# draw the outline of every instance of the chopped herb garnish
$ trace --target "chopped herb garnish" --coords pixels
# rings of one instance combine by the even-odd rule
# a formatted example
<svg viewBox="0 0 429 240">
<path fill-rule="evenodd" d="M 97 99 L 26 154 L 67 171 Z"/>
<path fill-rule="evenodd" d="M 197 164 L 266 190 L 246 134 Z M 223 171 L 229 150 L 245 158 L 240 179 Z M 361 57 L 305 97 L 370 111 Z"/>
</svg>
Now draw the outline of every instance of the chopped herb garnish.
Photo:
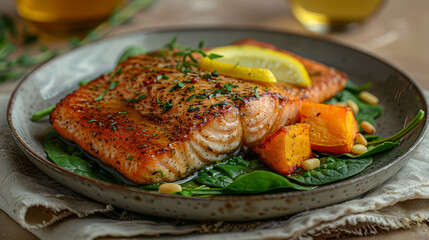
<svg viewBox="0 0 429 240">
<path fill-rule="evenodd" d="M 128 103 L 131 102 L 135 102 L 139 101 L 147 96 L 148 95 L 142 94 L 144 95 L 140 95 L 137 99 L 133 98 L 127 100 L 123 100 Z"/>
<path fill-rule="evenodd" d="M 134 157 L 130 156 L 129 155 L 128 160 L 132 160 L 133 158 Z"/>
<path fill-rule="evenodd" d="M 224 106 L 230 104 L 227 102 L 221 102 L 217 103 L 210 106 Z"/>
<path fill-rule="evenodd" d="M 172 103 L 167 101 L 163 103 L 163 102 L 158 99 L 160 98 L 157 98 L 157 102 L 161 108 L 162 106 L 163 108 L 163 113 L 164 113 L 169 110 L 173 106 Z"/>
<path fill-rule="evenodd" d="M 182 47 L 183 50 L 177 52 L 173 55 L 182 56 L 182 63 L 177 65 L 177 69 L 185 73 L 184 76 L 188 76 L 188 72 L 192 71 L 192 68 L 189 67 L 197 67 L 198 69 L 197 62 L 197 61 L 193 55 L 194 53 L 198 53 L 205 57 L 208 55 L 202 50 L 204 43 L 202 40 L 199 44 L 197 49 L 193 49 L 188 47 Z M 210 54 L 210 59 L 221 57 L 220 55 L 216 54 Z M 173 47 L 178 45 L 167 44 L 168 48 Z M 186 60 L 188 60 L 189 58 L 190 62 Z M 175 44 L 175 42 L 171 41 Z"/>
<path fill-rule="evenodd" d="M 193 95 L 192 95 L 186 99 L 186 101 L 190 101 L 195 98 L 195 94 Z"/>
<path fill-rule="evenodd" d="M 156 132 L 155 134 L 154 132 L 153 137 L 157 136 Z"/>
<path fill-rule="evenodd" d="M 98 120 L 93 119 L 88 121 L 89 123 L 97 121 Z"/>
<path fill-rule="evenodd" d="M 169 92 L 172 92 L 176 90 L 177 86 L 175 85 L 176 86 L 172 86 L 169 90 Z"/>
<path fill-rule="evenodd" d="M 269 88 L 268 88 L 263 89 L 267 92 L 271 89 Z"/>
<path fill-rule="evenodd" d="M 212 76 L 217 77 L 218 75 L 218 71 L 215 71 L 211 73 Z"/>
<path fill-rule="evenodd" d="M 97 134 L 97 131 L 96 130 L 93 134 L 94 138 Z"/>
<path fill-rule="evenodd" d="M 156 56 L 163 57 L 165 56 L 165 49 L 162 49 L 158 55 Z"/>
<path fill-rule="evenodd" d="M 80 87 L 81 86 L 84 86 L 93 81 L 92 79 L 88 80 L 83 80 L 79 82 Z"/>
<path fill-rule="evenodd" d="M 237 67 L 238 65 L 239 67 L 240 62 L 238 60 L 233 67 L 233 69 Z"/>
<path fill-rule="evenodd" d="M 210 60 L 211 59 L 222 58 L 223 56 L 224 55 L 214 54 L 216 53 L 212 53 L 207 56 Z"/>
<path fill-rule="evenodd" d="M 197 107 L 195 107 L 195 108 L 190 106 L 189 108 L 188 106 L 188 112 L 192 112 L 197 111 L 201 108 Z"/>
<path fill-rule="evenodd" d="M 193 86 L 192 86 L 188 87 L 189 92 L 190 91 L 192 91 L 196 88 Z"/>
<path fill-rule="evenodd" d="M 244 102 L 246 101 L 240 96 L 236 94 L 235 96 L 234 94 L 233 100 L 239 99 L 240 100 Z"/>
<path fill-rule="evenodd" d="M 177 37 L 175 36 L 174 36 L 170 43 L 166 44 L 166 48 L 167 47 L 169 51 L 173 51 L 173 50 L 175 46 L 177 41 Z"/>
<path fill-rule="evenodd" d="M 169 92 L 173 92 L 174 91 L 178 88 L 184 88 L 185 86 L 186 85 L 182 82 L 178 82 L 176 85 L 170 88 Z"/>
<path fill-rule="evenodd" d="M 256 98 L 260 99 L 260 97 L 257 90 L 257 86 L 255 86 L 253 90 L 255 94 Z"/>
<path fill-rule="evenodd" d="M 48 107 L 37 112 L 33 114 L 31 119 L 32 121 L 36 121 L 45 116 L 48 115 L 55 109 L 56 105 L 54 105 L 49 107 Z"/>
<path fill-rule="evenodd" d="M 134 81 L 136 81 L 138 79 L 134 77 L 129 78 Z"/>
<path fill-rule="evenodd" d="M 204 78 L 211 78 L 212 75 L 209 73 L 205 74 L 201 77 Z"/>
<path fill-rule="evenodd" d="M 113 81 L 115 82 L 111 82 L 110 86 L 102 93 L 97 97 L 93 100 L 96 101 L 98 101 L 102 99 L 105 95 L 107 92 L 107 91 L 115 89 L 118 82 L 119 81 Z"/>
<path fill-rule="evenodd" d="M 158 81 L 162 79 L 169 79 L 169 77 L 164 74 L 160 74 L 162 75 L 157 75 L 156 80 Z"/>
<path fill-rule="evenodd" d="M 166 175 L 162 172 L 164 171 L 159 170 L 154 172 L 153 171 L 152 175 L 157 175 L 155 174 L 160 173 L 162 178 Z"/>
<path fill-rule="evenodd" d="M 177 152 L 176 151 L 174 148 L 172 151 L 173 155 Z"/>
<path fill-rule="evenodd" d="M 126 130 L 128 130 L 132 131 L 134 129 L 132 128 L 126 128 Z"/>
<path fill-rule="evenodd" d="M 201 49 L 202 49 L 204 45 L 204 41 L 202 40 L 201 40 L 198 45 L 198 48 Z"/>
<path fill-rule="evenodd" d="M 222 93 L 227 94 L 231 93 L 232 91 L 232 87 L 237 88 L 240 86 L 236 85 L 228 83 L 229 84 L 222 85 L 224 86 L 220 85 L 219 86 L 219 87 L 222 86 L 221 89 L 218 89 L 214 90 L 214 92 L 208 96 L 210 98 L 217 95 L 218 94 Z"/>
<path fill-rule="evenodd" d="M 123 67 L 121 66 L 119 66 L 119 67 L 114 73 L 111 77 L 109 82 L 118 74 L 122 73 L 122 71 Z"/>
<path fill-rule="evenodd" d="M 118 112 L 118 114 L 127 114 L 127 112 Z"/>
</svg>

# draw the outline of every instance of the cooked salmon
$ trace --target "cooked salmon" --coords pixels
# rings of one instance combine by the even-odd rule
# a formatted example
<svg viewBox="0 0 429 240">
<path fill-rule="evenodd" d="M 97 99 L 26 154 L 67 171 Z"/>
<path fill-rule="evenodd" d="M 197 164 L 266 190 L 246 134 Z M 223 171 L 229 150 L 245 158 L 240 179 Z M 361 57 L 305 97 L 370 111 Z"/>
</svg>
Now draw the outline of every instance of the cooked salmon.
<svg viewBox="0 0 429 240">
<path fill-rule="evenodd" d="M 86 151 L 137 184 L 150 184 L 176 181 L 184 178 L 208 164 L 217 162 L 232 154 L 255 147 L 266 137 L 280 127 L 294 123 L 297 119 L 297 113 L 300 105 L 304 102 L 322 102 L 332 97 L 344 88 L 347 78 L 344 73 L 316 62 L 291 54 L 305 65 L 313 84 L 308 87 L 298 87 L 290 85 L 248 81 L 219 75 L 215 72 L 204 72 L 194 67 L 178 67 L 182 62 L 182 58 L 154 53 L 132 57 L 118 65 L 113 73 L 104 75 L 70 94 L 58 103 L 50 118 L 53 128 L 64 138 L 77 144 Z M 273 46 L 247 39 L 236 44 L 250 44 L 273 48 Z"/>
</svg>

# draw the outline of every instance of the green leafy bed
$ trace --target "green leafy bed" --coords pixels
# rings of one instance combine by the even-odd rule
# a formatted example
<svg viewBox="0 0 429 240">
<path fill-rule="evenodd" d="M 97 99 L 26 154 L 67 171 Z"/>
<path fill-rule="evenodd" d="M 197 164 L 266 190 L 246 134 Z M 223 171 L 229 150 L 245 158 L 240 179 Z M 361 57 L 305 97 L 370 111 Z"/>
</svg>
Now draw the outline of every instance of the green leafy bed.
<svg viewBox="0 0 429 240">
<path fill-rule="evenodd" d="M 186 196 L 204 196 L 250 194 L 296 190 L 311 190 L 319 186 L 339 181 L 355 175 L 361 172 L 373 162 L 373 156 L 396 146 L 401 138 L 419 124 L 424 117 L 424 112 L 420 110 L 413 121 L 403 129 L 393 136 L 383 139 L 374 135 L 364 135 L 369 142 L 368 152 L 360 155 L 354 155 L 350 153 L 334 156 L 318 153 L 322 164 L 313 170 L 307 171 L 299 169 L 289 177 L 285 177 L 269 170 L 256 158 L 251 155 L 243 156 L 232 156 L 219 163 L 207 167 L 195 173 L 187 179 L 178 182 L 182 187 L 182 192 L 174 193 Z M 71 172 L 91 178 L 128 186 L 134 188 L 140 188 L 149 191 L 157 191 L 159 185 L 149 185 L 143 186 L 128 184 L 122 180 L 119 173 L 107 171 L 94 161 L 87 157 L 80 148 L 66 143 L 60 139 L 55 131 L 51 130 L 44 139 L 44 148 L 50 159 L 60 167 Z M 339 102 L 346 102 L 350 99 L 357 103 L 360 110 L 356 118 L 358 122 L 367 121 L 374 124 L 375 119 L 382 114 L 382 107 L 378 105 L 374 106 L 366 104 L 358 97 L 358 93 L 369 88 L 372 84 L 368 83 L 358 87 L 349 81 L 345 89 L 325 103 L 332 104 Z M 142 51 L 137 48 L 137 52 Z"/>
</svg>

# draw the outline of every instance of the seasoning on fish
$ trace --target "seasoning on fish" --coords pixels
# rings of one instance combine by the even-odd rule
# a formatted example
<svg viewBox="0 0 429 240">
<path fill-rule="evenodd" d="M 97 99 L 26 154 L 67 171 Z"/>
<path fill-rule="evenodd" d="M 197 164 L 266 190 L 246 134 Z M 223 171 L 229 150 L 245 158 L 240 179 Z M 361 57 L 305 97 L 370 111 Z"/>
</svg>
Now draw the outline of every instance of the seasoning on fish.
<svg viewBox="0 0 429 240">
<path fill-rule="evenodd" d="M 297 119 L 297 112 L 302 102 L 322 102 L 334 96 L 345 87 L 347 77 L 344 73 L 316 62 L 295 55 L 285 51 L 276 49 L 292 55 L 304 64 L 313 83 L 308 87 L 300 87 L 279 83 L 275 84 L 260 82 L 253 82 L 221 75 L 216 72 L 204 72 L 193 66 L 187 66 L 179 69 L 174 63 L 182 62 L 182 56 L 173 56 L 170 51 L 132 57 L 120 63 L 113 74 L 104 75 L 73 92 L 58 103 L 50 118 L 53 127 L 63 138 L 75 142 L 83 149 L 107 165 L 112 167 L 129 179 L 139 184 L 150 184 L 180 180 L 209 164 L 219 161 L 241 150 L 254 148 L 266 137 L 282 126 L 294 123 Z M 251 40 L 246 40 L 238 43 L 258 45 L 274 49 L 272 45 Z"/>
</svg>

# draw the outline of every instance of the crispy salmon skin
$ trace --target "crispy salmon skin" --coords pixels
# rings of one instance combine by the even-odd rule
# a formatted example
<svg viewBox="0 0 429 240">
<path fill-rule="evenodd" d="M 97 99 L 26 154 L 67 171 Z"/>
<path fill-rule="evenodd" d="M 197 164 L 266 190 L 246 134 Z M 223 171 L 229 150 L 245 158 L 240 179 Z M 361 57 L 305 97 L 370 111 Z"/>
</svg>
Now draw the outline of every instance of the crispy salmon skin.
<svg viewBox="0 0 429 240">
<path fill-rule="evenodd" d="M 241 150 L 255 147 L 267 136 L 282 126 L 294 123 L 297 119 L 297 112 L 302 102 L 322 102 L 332 97 L 344 88 L 348 77 L 344 73 L 316 62 L 291 54 L 304 64 L 311 78 L 312 85 L 308 87 L 298 87 L 285 84 L 273 84 L 249 81 L 220 75 L 215 72 L 204 72 L 194 67 L 184 71 L 177 67 L 183 59 L 167 54 L 163 56 L 154 54 L 132 57 L 118 65 L 114 72 L 102 76 L 77 90 L 60 101 L 49 117 L 54 129 L 65 139 L 75 142 L 83 149 L 137 184 L 149 184 L 176 181 L 184 178 L 208 164 L 216 162 Z M 246 40 L 236 43 L 257 45 L 275 49 L 272 45 L 251 40 Z"/>
</svg>

